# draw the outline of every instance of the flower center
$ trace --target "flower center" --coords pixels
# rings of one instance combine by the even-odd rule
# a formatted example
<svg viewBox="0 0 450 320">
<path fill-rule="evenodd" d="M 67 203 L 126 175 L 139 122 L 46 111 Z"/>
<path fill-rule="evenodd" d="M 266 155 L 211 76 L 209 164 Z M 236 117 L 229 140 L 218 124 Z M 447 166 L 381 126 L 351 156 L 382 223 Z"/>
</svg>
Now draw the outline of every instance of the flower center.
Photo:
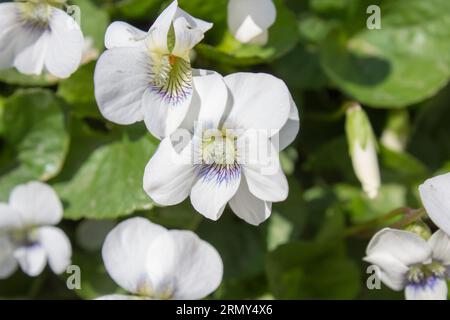
<svg viewBox="0 0 450 320">
<path fill-rule="evenodd" d="M 32 246 L 37 243 L 38 239 L 36 234 L 32 228 L 25 228 L 21 229 L 11 230 L 8 234 L 10 240 L 15 246 L 20 247 L 24 246 L 27 247 Z"/>
<path fill-rule="evenodd" d="M 412 266 L 409 271 L 407 276 L 408 282 L 417 285 L 423 285 L 427 283 L 431 280 L 437 278 L 445 278 L 446 268 L 442 263 L 434 260 L 429 264 L 420 264 Z"/>
<path fill-rule="evenodd" d="M 240 173 L 240 169 L 241 167 L 238 162 L 237 136 L 227 130 L 205 130 L 203 134 L 201 142 L 201 162 L 199 175 L 208 178 L 215 177 L 220 181 L 227 180 L 234 177 Z"/>
<path fill-rule="evenodd" d="M 151 67 L 151 77 L 150 84 L 153 90 L 157 92 L 165 102 L 174 105 L 176 105 L 182 102 L 192 94 L 192 72 L 190 62 L 184 59 L 171 54 L 166 54 L 150 53 Z"/>
<path fill-rule="evenodd" d="M 48 27 L 51 16 L 51 12 L 52 8 L 46 1 L 31 1 L 27 2 L 20 3 L 19 9 L 19 13 L 22 20 L 24 24 L 33 28 L 37 28 L 42 29 Z"/>
</svg>

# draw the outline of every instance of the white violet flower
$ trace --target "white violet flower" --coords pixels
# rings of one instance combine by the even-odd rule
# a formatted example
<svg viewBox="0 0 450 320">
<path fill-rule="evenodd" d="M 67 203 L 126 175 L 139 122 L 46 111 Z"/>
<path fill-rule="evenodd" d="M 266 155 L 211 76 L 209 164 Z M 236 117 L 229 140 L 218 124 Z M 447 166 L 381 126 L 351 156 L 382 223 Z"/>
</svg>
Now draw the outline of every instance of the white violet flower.
<svg viewBox="0 0 450 320">
<path fill-rule="evenodd" d="M 276 17 L 276 8 L 272 0 L 229 0 L 228 5 L 228 26 L 230 31 L 239 42 L 252 44 L 265 45 L 268 41 L 269 36 L 268 29 L 274 24 Z"/>
<path fill-rule="evenodd" d="M 103 246 L 102 253 L 105 266 L 108 273 L 119 286 L 127 291 L 131 295 L 123 295 L 115 294 L 98 298 L 104 300 L 160 299 L 190 300 L 203 298 L 215 291 L 221 282 L 223 273 L 223 263 L 217 251 L 209 244 L 199 238 L 191 231 L 168 230 L 143 218 L 138 217 L 126 220 L 117 225 L 107 236 Z"/>
<path fill-rule="evenodd" d="M 420 196 L 427 213 L 430 218 L 437 226 L 448 234 L 450 234 L 450 173 L 445 173 L 447 174 L 440 175 L 427 180 L 421 185 L 419 187 Z"/>
<path fill-rule="evenodd" d="M 97 64 L 94 77 L 95 87 L 95 96 L 101 112 L 106 119 L 119 124 L 130 124 L 144 120 L 148 129 L 155 137 L 162 138 L 173 132 L 181 123 L 187 114 L 194 90 L 193 83 L 193 78 L 196 73 L 191 67 L 189 54 L 192 48 L 202 40 L 205 32 L 211 28 L 213 24 L 194 18 L 179 8 L 176 0 L 166 8 L 157 19 L 147 33 L 137 29 L 130 25 L 123 22 L 116 22 L 110 25 L 106 33 L 105 40 L 107 51 L 102 54 Z"/>
<path fill-rule="evenodd" d="M 62 0 L 30 0 L 32 1 L 0 3 L 0 69 L 15 67 L 20 73 L 40 75 L 44 69 L 54 76 L 61 78 L 67 78 L 77 69 L 80 63 L 84 44 L 83 35 L 79 26 L 73 18 L 59 8 L 66 2 Z"/>
<path fill-rule="evenodd" d="M 411 300 L 446 300 L 448 290 L 446 281 L 449 277 L 450 265 L 450 240 L 449 236 L 440 230 L 433 234 L 429 240 L 427 241 L 415 233 L 401 230 L 387 228 L 380 231 L 373 237 L 368 246 L 364 260 L 377 266 L 377 274 L 381 281 L 393 290 L 399 291 L 404 289 L 406 299 Z"/>
<path fill-rule="evenodd" d="M 16 187 L 12 190 L 8 203 L 0 203 L 0 279 L 9 277 L 17 268 L 18 263 L 24 272 L 30 276 L 38 276 L 43 270 L 47 262 L 55 273 L 59 274 L 65 271 L 70 264 L 72 251 L 69 239 L 61 229 L 53 226 L 61 221 L 63 213 L 62 205 L 55 191 L 48 185 L 38 182 L 31 182 Z"/>
<path fill-rule="evenodd" d="M 218 220 L 228 203 L 236 215 L 253 225 L 259 225 L 270 216 L 272 202 L 284 201 L 288 194 L 288 183 L 279 163 L 279 152 L 294 140 L 299 130 L 299 116 L 297 108 L 284 82 L 268 74 L 235 73 L 224 78 L 214 73 L 193 79 L 198 94 L 193 98 L 191 117 L 194 113 L 194 109 L 198 108 L 197 119 L 188 123 L 197 123 L 190 131 L 180 129 L 171 136 L 164 139 L 146 167 L 144 175 L 144 189 L 155 202 L 161 205 L 174 205 L 180 203 L 190 195 L 191 203 L 196 210 L 209 219 Z"/>
</svg>

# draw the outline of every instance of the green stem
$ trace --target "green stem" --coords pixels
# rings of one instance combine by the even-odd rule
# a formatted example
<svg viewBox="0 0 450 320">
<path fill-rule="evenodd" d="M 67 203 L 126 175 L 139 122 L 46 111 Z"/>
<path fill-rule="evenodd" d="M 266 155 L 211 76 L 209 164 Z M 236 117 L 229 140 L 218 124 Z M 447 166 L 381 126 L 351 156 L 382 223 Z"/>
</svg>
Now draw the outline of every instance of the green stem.
<svg viewBox="0 0 450 320">
<path fill-rule="evenodd" d="M 388 221 L 398 216 L 404 215 L 401 219 L 390 225 L 385 225 L 384 227 L 390 226 L 394 228 L 401 228 L 406 226 L 423 217 L 427 212 L 422 208 L 418 209 L 404 208 L 400 208 L 387 213 L 387 214 L 369 221 L 365 223 L 350 227 L 344 233 L 344 237 L 350 237 L 361 234 L 365 233 L 370 232 L 370 235 L 373 235 L 373 231 L 380 228 L 380 226 L 384 224 Z"/>
</svg>

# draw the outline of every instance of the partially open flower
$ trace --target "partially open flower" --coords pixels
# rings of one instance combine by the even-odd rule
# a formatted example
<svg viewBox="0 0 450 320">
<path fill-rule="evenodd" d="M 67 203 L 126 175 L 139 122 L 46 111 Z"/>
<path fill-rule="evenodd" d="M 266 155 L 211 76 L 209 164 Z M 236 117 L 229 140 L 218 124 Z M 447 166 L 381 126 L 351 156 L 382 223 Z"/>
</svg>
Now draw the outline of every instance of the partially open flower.
<svg viewBox="0 0 450 320">
<path fill-rule="evenodd" d="M 124 22 L 116 22 L 110 25 L 105 36 L 105 44 L 108 50 L 100 57 L 95 70 L 95 95 L 101 112 L 105 118 L 119 124 L 130 124 L 144 120 L 149 131 L 158 138 L 162 138 L 173 132 L 181 123 L 185 117 L 193 95 L 193 78 L 197 72 L 191 68 L 189 54 L 192 48 L 203 39 L 205 32 L 211 28 L 211 24 L 195 18 L 178 8 L 177 0 L 164 10 L 154 23 L 148 32 L 143 32 Z"/>
<path fill-rule="evenodd" d="M 45 70 L 59 78 L 68 78 L 78 67 L 82 58 L 83 42 L 83 35 L 76 21 L 59 7 L 66 1 L 50 0 L 35 0 L 26 2 L 0 3 L 0 69 L 15 67 L 20 73 L 40 75 Z"/>
<path fill-rule="evenodd" d="M 236 215 L 254 225 L 258 225 L 270 217 L 272 202 L 284 201 L 288 194 L 288 183 L 279 163 L 279 152 L 293 141 L 299 131 L 299 117 L 297 108 L 284 82 L 268 74 L 235 73 L 224 78 L 217 74 L 212 74 L 196 78 L 194 82 L 198 93 L 193 99 L 191 116 L 198 107 L 198 117 L 188 123 L 197 123 L 194 127 L 187 130 L 179 130 L 170 137 L 165 138 L 148 164 L 144 176 L 144 189 L 155 202 L 161 205 L 174 205 L 181 202 L 189 196 L 195 209 L 206 217 L 213 220 L 219 219 L 228 203 Z"/>
<path fill-rule="evenodd" d="M 365 193 L 371 198 L 377 197 L 381 182 L 380 172 L 377 153 L 377 146 L 375 137 L 369 119 L 364 111 L 359 104 L 354 103 L 347 108 L 346 129 L 347 139 L 354 172 L 360 182 Z"/>
<path fill-rule="evenodd" d="M 230 31 L 239 42 L 246 43 L 263 45 L 268 42 L 269 34 L 268 30 L 275 21 L 276 17 L 276 10 L 275 6 L 271 0 L 229 0 L 228 5 L 228 25 Z"/>
<path fill-rule="evenodd" d="M 416 234 L 411 232 L 387 228 L 378 232 L 372 239 L 367 248 L 364 260 L 377 266 L 377 274 L 382 282 L 392 289 L 398 291 L 405 289 L 405 299 L 412 300 L 445 300 L 447 297 L 447 285 L 446 281 L 449 277 L 450 259 L 450 238 L 444 232 L 440 230 L 433 234 L 431 238 L 427 241 Z"/>
<path fill-rule="evenodd" d="M 39 182 L 31 182 L 27 184 L 17 186 L 11 193 L 8 204 L 0 203 L 0 279 L 9 277 L 17 268 L 17 263 L 25 273 L 31 276 L 38 276 L 43 270 L 47 262 L 55 273 L 59 274 L 66 270 L 70 263 L 72 251 L 70 241 L 62 230 L 53 226 L 62 219 L 63 210 L 59 198 L 51 187 Z"/>
<path fill-rule="evenodd" d="M 131 295 L 109 295 L 98 298 L 104 300 L 159 299 L 201 299 L 213 292 L 221 283 L 223 272 L 222 260 L 217 252 L 211 245 L 200 239 L 191 231 L 168 230 L 145 219 L 139 217 L 126 220 L 114 228 L 108 235 L 103 246 L 102 254 L 106 269 L 115 282 Z"/>
</svg>

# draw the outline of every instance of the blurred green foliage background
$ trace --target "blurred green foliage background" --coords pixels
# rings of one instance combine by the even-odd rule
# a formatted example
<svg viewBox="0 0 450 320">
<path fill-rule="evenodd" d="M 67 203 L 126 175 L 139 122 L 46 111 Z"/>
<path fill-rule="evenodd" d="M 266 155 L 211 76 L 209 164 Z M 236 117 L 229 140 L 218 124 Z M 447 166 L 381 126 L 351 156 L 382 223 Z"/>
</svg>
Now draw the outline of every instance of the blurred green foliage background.
<svg viewBox="0 0 450 320">
<path fill-rule="evenodd" d="M 100 250 L 104 235 L 114 222 L 132 215 L 141 215 L 170 228 L 190 229 L 217 248 L 224 260 L 225 270 L 223 285 L 210 297 L 217 299 L 269 298 L 288 299 L 379 299 L 402 298 L 402 294 L 387 289 L 367 290 L 367 265 L 361 261 L 371 232 L 351 232 L 399 207 L 421 207 L 416 187 L 427 178 L 450 169 L 450 0 L 276 0 L 277 20 L 270 30 L 269 43 L 263 47 L 239 44 L 227 31 L 227 0 L 179 0 L 180 7 L 194 16 L 214 23 L 214 27 L 196 48 L 195 67 L 215 70 L 223 74 L 242 71 L 266 72 L 282 78 L 288 85 L 301 112 L 301 130 L 296 142 L 281 155 L 284 169 L 289 178 L 290 196 L 286 202 L 275 204 L 271 218 L 258 228 L 248 225 L 227 210 L 218 222 L 207 221 L 186 202 L 174 207 L 161 208 L 154 206 L 142 189 L 142 178 L 145 166 L 159 143 L 146 132 L 142 124 L 124 127 L 109 123 L 99 114 L 93 92 L 94 60 L 84 65 L 69 79 L 58 81 L 45 76 L 29 78 L 12 70 L 0 71 L 0 201 L 5 201 L 14 186 L 31 180 L 47 181 L 57 190 L 65 205 L 65 219 L 61 226 L 71 238 L 74 249 L 73 263 L 81 267 L 82 290 L 67 290 L 65 280 L 69 275 L 55 276 L 49 270 L 33 280 L 19 271 L 11 278 L 0 282 L 0 298 L 23 298 L 90 299 L 119 290 L 104 270 Z M 377 198 L 371 201 L 362 191 L 351 166 L 345 134 L 345 114 L 341 106 L 348 100 L 358 101 L 366 109 L 378 139 L 390 127 L 401 133 L 406 143 L 404 150 L 394 150 L 380 143 L 379 153 L 383 185 Z M 84 35 L 92 39 L 94 49 L 102 52 L 104 32 L 111 21 L 124 20 L 146 31 L 168 2 L 157 0 L 71 0 L 81 7 L 81 22 Z M 371 3 L 381 6 L 382 30 L 370 30 L 366 28 L 367 8 Z"/>
</svg>

